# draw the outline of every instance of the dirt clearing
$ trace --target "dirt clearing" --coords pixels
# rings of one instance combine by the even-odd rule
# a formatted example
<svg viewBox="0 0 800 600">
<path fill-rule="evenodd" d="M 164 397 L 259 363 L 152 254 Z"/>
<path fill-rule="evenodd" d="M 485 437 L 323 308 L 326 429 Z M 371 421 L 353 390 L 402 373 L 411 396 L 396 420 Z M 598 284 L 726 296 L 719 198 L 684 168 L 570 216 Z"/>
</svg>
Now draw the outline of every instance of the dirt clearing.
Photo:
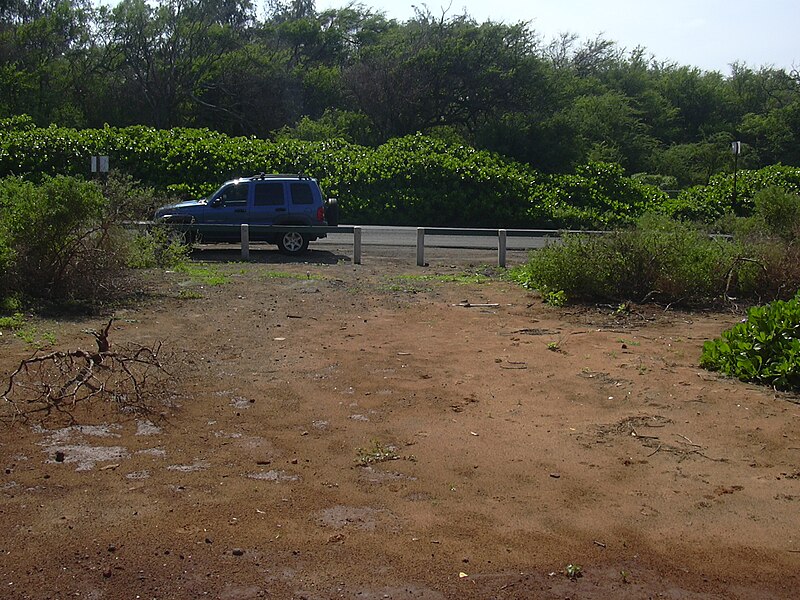
<svg viewBox="0 0 800 600">
<path fill-rule="evenodd" d="M 365 257 L 365 265 L 352 267 L 334 252 L 311 252 L 308 262 L 289 262 L 266 250 L 246 264 L 224 262 L 236 253 L 199 253 L 226 278 L 221 283 L 199 272 L 154 274 L 149 294 L 138 306 L 116 309 L 109 338 L 113 344 L 163 344 L 173 353 L 176 393 L 152 415 L 121 414 L 110 407 L 74 411 L 77 423 L 54 419 L 0 427 L 0 598 L 416 598 L 791 598 L 800 590 L 800 411 L 796 398 L 720 377 L 697 367 L 701 344 L 737 321 L 742 315 L 686 313 L 651 307 L 620 313 L 611 308 L 552 308 L 528 292 L 458 258 L 430 256 L 431 267 L 417 269 L 407 259 Z M 104 317 L 36 322 L 37 331 L 59 349 L 92 348 L 95 340 L 83 330 L 102 327 Z M 5 330 L 0 338 L 0 368 L 7 376 L 33 348 Z M 459 276 L 467 272 L 489 275 L 474 281 Z"/>
</svg>

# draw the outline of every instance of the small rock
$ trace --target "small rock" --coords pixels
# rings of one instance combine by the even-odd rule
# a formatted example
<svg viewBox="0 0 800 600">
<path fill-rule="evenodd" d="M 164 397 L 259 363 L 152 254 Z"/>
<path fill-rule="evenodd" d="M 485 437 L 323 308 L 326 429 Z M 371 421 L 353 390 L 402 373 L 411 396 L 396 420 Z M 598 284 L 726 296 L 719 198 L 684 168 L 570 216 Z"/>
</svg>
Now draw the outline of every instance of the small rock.
<svg viewBox="0 0 800 600">
<path fill-rule="evenodd" d="M 232 550 L 232 554 L 235 556 L 241 556 L 244 554 L 244 550 L 240 548 L 235 548 Z"/>
<path fill-rule="evenodd" d="M 60 463 L 64 462 L 65 458 L 65 454 L 64 452 L 59 450 L 60 451 L 56 451 L 55 456 L 55 461 L 59 463 Z"/>
<path fill-rule="evenodd" d="M 206 537 L 205 539 L 205 543 L 207 544 L 211 544 L 213 543 L 213 539 Z"/>
<path fill-rule="evenodd" d="M 560 473 L 556 472 L 552 472 L 551 474 L 550 472 L 550 477 L 553 478 L 557 479 L 561 477 Z"/>
</svg>

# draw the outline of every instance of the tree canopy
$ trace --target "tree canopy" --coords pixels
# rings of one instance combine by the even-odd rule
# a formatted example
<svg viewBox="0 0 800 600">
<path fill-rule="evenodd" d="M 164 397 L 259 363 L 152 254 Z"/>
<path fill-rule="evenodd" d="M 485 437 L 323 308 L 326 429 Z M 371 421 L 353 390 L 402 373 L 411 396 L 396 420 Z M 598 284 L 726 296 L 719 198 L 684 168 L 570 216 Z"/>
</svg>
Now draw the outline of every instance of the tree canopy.
<svg viewBox="0 0 800 600">
<path fill-rule="evenodd" d="M 527 23 L 477 22 L 466 14 L 436 15 L 424 9 L 402 23 L 360 4 L 318 12 L 312 0 L 270 0 L 262 15 L 250 0 L 123 0 L 113 8 L 95 5 L 89 0 L 4 0 L 0 5 L 0 119 L 28 114 L 36 124 L 81 128 L 136 126 L 206 128 L 231 135 L 315 140 L 336 138 L 371 147 L 417 132 L 503 154 L 545 172 L 567 173 L 590 161 L 617 162 L 629 173 L 654 173 L 681 187 L 708 182 L 714 174 L 731 170 L 730 141 L 740 140 L 745 144 L 740 167 L 758 168 L 770 164 L 800 165 L 800 73 L 735 63 L 727 75 L 657 60 L 641 47 L 628 50 L 603 37 L 582 41 L 569 33 L 547 42 Z"/>
</svg>

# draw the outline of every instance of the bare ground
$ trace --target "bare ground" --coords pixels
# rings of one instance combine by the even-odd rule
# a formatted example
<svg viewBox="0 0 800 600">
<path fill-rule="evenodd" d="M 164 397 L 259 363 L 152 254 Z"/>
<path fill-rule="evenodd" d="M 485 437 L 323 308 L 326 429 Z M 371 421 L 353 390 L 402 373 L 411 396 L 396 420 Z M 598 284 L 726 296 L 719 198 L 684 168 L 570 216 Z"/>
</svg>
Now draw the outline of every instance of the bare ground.
<svg viewBox="0 0 800 600">
<path fill-rule="evenodd" d="M 73 409 L 77 425 L 55 418 L 0 426 L 0 597 L 7 598 L 474 598 L 793 598 L 800 587 L 800 407 L 796 398 L 724 378 L 696 366 L 702 344 L 741 318 L 741 314 L 698 314 L 644 306 L 620 315 L 612 307 L 560 309 L 544 305 L 537 296 L 498 278 L 478 284 L 443 281 L 466 268 L 455 256 L 431 257 L 431 267 L 418 269 L 406 258 L 373 258 L 354 268 L 333 252 L 312 252 L 307 263 L 284 261 L 269 250 L 247 264 L 217 263 L 236 254 L 200 253 L 230 277 L 226 284 L 208 285 L 185 273 L 153 274 L 149 295 L 139 304 L 115 310 L 111 343 L 163 344 L 176 356 L 170 365 L 177 393 L 150 415 L 121 414 L 108 405 Z M 82 332 L 103 322 L 102 317 L 36 322 L 39 334 L 53 333 L 56 349 L 91 348 L 94 339 Z M 0 338 L 0 372 L 9 374 L 32 346 L 6 330 Z M 568 578 L 567 565 L 579 565 L 581 577 Z"/>
</svg>

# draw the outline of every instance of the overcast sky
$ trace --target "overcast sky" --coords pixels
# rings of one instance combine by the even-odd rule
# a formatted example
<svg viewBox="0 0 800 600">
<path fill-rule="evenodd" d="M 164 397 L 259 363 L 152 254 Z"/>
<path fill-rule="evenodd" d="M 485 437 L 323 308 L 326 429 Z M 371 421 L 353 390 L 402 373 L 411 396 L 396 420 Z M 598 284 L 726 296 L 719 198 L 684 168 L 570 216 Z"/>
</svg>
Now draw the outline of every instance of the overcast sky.
<svg viewBox="0 0 800 600">
<path fill-rule="evenodd" d="M 403 22 L 414 15 L 413 5 L 425 5 L 437 16 L 445 9 L 448 15 L 467 13 L 480 23 L 487 20 L 510 22 L 529 21 L 532 27 L 546 42 L 565 32 L 578 34 L 581 39 L 593 38 L 600 34 L 627 49 L 643 46 L 658 59 L 730 74 L 729 65 L 734 62 L 742 62 L 753 68 L 768 66 L 785 69 L 800 68 L 800 0 L 453 0 L 451 6 L 448 0 L 360 0 L 363 5 L 383 12 L 389 17 Z M 348 0 L 317 0 L 317 10 L 348 5 Z"/>
</svg>

